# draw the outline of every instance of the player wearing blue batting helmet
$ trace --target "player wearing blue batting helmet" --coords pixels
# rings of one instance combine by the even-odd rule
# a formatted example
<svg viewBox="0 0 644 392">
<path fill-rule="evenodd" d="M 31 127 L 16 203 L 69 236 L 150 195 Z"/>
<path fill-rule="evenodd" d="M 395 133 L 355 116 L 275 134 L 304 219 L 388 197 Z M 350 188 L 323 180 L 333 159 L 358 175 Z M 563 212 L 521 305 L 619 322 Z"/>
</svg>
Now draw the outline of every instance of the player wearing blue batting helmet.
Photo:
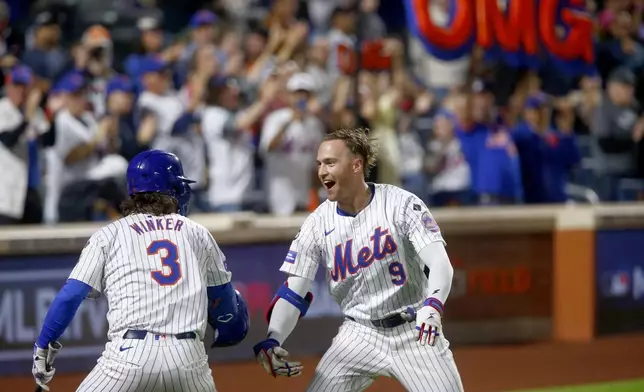
<svg viewBox="0 0 644 392">
<path fill-rule="evenodd" d="M 178 206 L 178 211 L 182 216 L 187 216 L 189 203 L 191 195 L 190 184 L 196 182 L 186 178 L 183 171 L 182 163 L 176 155 L 162 150 L 149 150 L 137 154 L 130 162 L 127 171 L 127 176 L 128 192 L 130 196 L 145 193 L 157 193 L 164 194 L 176 199 Z"/>
</svg>

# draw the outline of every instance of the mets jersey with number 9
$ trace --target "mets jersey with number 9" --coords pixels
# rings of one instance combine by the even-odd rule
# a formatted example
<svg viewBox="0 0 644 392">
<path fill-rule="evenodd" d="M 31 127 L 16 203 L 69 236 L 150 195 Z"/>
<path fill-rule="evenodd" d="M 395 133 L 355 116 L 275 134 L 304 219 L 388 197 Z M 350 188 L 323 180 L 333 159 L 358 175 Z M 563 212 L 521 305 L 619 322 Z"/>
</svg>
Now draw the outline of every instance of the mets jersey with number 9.
<svg viewBox="0 0 644 392">
<path fill-rule="evenodd" d="M 320 264 L 326 269 L 331 293 L 345 315 L 357 320 L 369 321 L 405 311 L 409 306 L 419 309 L 429 295 L 425 267 L 417 252 L 432 242 L 444 242 L 438 226 L 424 203 L 414 195 L 395 186 L 380 184 L 369 184 L 372 188 L 372 201 L 354 217 L 338 209 L 336 202 L 325 201 L 308 217 L 293 242 L 280 271 L 313 280 Z"/>
</svg>

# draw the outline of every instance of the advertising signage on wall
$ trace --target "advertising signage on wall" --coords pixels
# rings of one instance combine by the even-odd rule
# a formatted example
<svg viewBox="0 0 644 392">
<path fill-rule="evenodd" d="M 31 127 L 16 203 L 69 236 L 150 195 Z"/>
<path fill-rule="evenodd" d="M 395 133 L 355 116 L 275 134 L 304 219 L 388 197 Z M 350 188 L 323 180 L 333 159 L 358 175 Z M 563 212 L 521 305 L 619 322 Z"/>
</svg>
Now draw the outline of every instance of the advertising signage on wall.
<svg viewBox="0 0 644 392">
<path fill-rule="evenodd" d="M 637 331 L 644 331 L 644 254 L 641 247 L 644 242 L 644 230 L 601 230 L 596 233 L 596 258 L 597 316 L 597 334 L 604 334 Z"/>
<path fill-rule="evenodd" d="M 550 322 L 552 260 L 551 255 L 551 236 L 547 234 L 529 235 L 509 234 L 505 235 L 447 236 L 448 250 L 455 266 L 455 277 L 447 308 L 445 326 L 451 342 L 481 342 L 517 340 L 504 335 L 505 331 L 518 331 L 522 326 L 515 320 L 529 321 L 530 333 L 518 334 L 525 339 L 549 338 L 549 331 L 535 332 L 534 323 Z M 0 375 L 25 374 L 30 371 L 32 346 L 51 302 L 69 274 L 79 255 L 0 257 Z M 252 345 L 264 338 L 267 326 L 263 316 L 275 292 L 286 277 L 278 270 L 288 251 L 288 242 L 261 245 L 223 246 L 233 278 L 233 284 L 242 294 L 248 303 L 251 316 L 251 329 L 245 341 L 234 347 L 208 351 L 211 360 L 252 360 Z M 58 372 L 87 371 L 94 366 L 104 347 L 108 325 L 106 320 L 107 304 L 104 299 L 85 301 L 65 334 L 61 339 L 65 347 L 57 361 Z M 289 351 L 294 355 L 319 355 L 327 349 L 342 320 L 340 309 L 328 293 L 325 270 L 320 269 L 313 286 L 314 302 L 288 341 Z M 205 343 L 212 338 L 209 331 Z"/>
<path fill-rule="evenodd" d="M 446 315 L 451 320 L 466 321 L 500 319 L 515 317 L 549 319 L 552 313 L 552 239 L 549 233 L 540 234 L 466 235 L 448 238 L 448 251 L 455 269 L 454 282 Z"/>
</svg>

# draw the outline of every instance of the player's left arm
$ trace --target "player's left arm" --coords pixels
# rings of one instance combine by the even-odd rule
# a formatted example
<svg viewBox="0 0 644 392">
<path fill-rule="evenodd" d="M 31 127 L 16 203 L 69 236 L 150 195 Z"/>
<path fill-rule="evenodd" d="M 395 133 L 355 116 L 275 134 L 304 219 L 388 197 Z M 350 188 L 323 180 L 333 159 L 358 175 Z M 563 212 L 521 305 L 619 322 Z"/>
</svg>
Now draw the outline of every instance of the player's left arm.
<svg viewBox="0 0 644 392">
<path fill-rule="evenodd" d="M 102 292 L 103 272 L 106 258 L 105 243 L 100 232 L 96 232 L 90 239 L 83 250 L 77 263 L 65 284 L 53 301 L 47 313 L 40 333 L 34 347 L 34 361 L 32 369 L 33 376 L 41 387 L 46 385 L 53 377 L 56 369 L 50 368 L 54 355 L 49 352 L 53 346 L 59 348 L 63 346 L 56 341 L 64 332 L 71 322 L 82 302 L 92 294 Z"/>
<path fill-rule="evenodd" d="M 417 196 L 410 196 L 401 211 L 401 228 L 413 246 L 422 262 L 421 268 L 430 270 L 427 282 L 427 287 L 430 294 L 426 299 L 422 308 L 416 314 L 416 328 L 419 332 L 419 341 L 422 345 L 426 343 L 433 345 L 436 337 L 440 335 L 441 320 L 444 310 L 444 305 L 450 292 L 454 271 L 445 248 L 445 243 L 438 225 L 426 205 Z"/>
<path fill-rule="evenodd" d="M 206 271 L 207 295 L 209 300 L 208 313 L 208 322 L 215 331 L 215 339 L 210 347 L 226 347 L 235 345 L 241 342 L 247 334 L 250 324 L 250 320 L 247 305 L 240 293 L 233 288 L 231 281 L 232 273 L 226 268 L 226 258 L 213 237 L 207 230 L 203 228 L 206 240 L 207 273 Z"/>
</svg>

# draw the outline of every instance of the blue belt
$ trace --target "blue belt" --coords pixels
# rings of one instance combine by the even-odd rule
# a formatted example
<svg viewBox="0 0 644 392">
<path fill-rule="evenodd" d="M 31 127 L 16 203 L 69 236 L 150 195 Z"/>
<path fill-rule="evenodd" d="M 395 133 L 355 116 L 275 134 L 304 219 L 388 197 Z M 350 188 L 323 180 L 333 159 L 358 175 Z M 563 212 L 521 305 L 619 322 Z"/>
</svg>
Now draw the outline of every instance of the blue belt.
<svg viewBox="0 0 644 392">
<path fill-rule="evenodd" d="M 123 337 L 125 339 L 132 339 L 143 340 L 149 331 L 142 330 L 127 330 Z M 196 339 L 198 335 L 194 332 L 185 332 L 174 335 L 170 335 L 179 340 L 192 339 Z M 164 335 L 162 334 L 154 334 L 157 335 Z"/>
</svg>

